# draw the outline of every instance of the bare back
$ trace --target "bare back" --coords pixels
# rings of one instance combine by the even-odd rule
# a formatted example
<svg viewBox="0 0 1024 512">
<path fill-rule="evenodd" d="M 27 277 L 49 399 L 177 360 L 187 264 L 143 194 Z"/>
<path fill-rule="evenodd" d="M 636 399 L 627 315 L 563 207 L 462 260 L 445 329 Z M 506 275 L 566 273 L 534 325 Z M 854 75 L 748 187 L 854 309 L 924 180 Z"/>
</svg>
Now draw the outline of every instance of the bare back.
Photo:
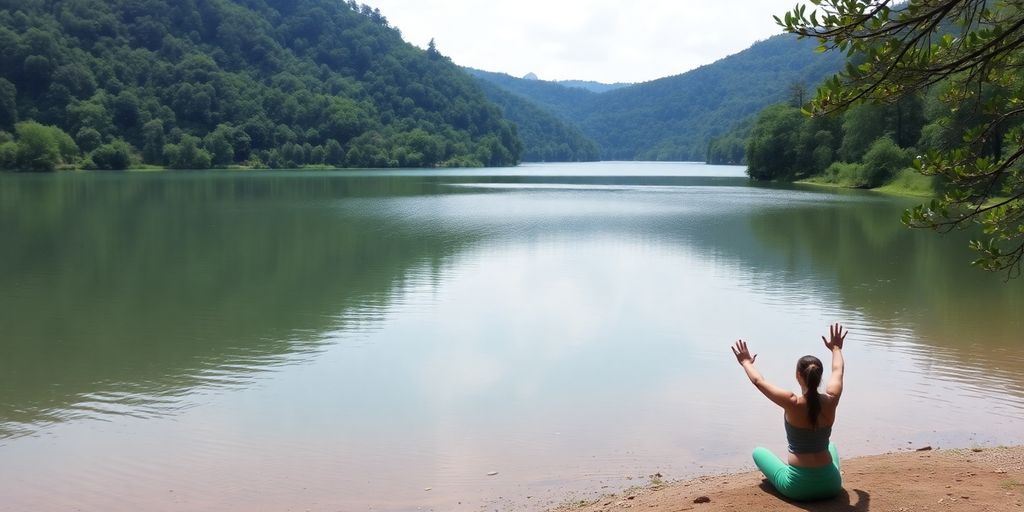
<svg viewBox="0 0 1024 512">
<path fill-rule="evenodd" d="M 806 397 L 797 394 L 797 399 L 785 408 L 784 420 L 794 427 L 807 429 L 814 428 L 808 417 L 808 406 Z M 821 452 L 807 453 L 789 453 L 788 461 L 790 465 L 801 467 L 818 467 L 833 463 L 830 453 L 826 450 Z M 819 398 L 821 406 L 817 420 L 817 427 L 831 427 L 835 422 L 839 398 L 827 394 L 819 393 Z"/>
</svg>

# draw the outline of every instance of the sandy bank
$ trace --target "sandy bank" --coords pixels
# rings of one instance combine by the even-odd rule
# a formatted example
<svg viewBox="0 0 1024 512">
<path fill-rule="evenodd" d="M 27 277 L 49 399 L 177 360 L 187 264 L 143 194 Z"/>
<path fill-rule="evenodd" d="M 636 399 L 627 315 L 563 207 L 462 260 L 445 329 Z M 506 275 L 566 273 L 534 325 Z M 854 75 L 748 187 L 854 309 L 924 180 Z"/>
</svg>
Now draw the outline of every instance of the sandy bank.
<svg viewBox="0 0 1024 512">
<path fill-rule="evenodd" d="M 777 495 L 758 472 L 714 476 L 633 489 L 596 500 L 566 504 L 554 510 L 558 512 L 578 511 L 587 512 L 625 510 L 668 512 L 695 511 L 699 512 L 772 510 L 777 511 L 882 511 L 886 512 L 939 511 L 1024 511 L 1024 446 L 1006 448 L 963 449 L 896 453 L 842 460 L 844 492 L 832 500 L 810 503 L 789 502 Z"/>
</svg>

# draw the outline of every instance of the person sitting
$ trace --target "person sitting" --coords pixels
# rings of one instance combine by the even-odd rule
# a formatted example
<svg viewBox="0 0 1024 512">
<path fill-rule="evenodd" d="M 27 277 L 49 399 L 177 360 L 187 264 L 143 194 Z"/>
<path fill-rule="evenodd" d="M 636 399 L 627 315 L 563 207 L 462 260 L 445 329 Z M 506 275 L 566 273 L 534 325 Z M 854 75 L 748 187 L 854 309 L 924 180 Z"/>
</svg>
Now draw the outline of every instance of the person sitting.
<svg viewBox="0 0 1024 512">
<path fill-rule="evenodd" d="M 836 419 L 836 412 L 843 388 L 844 359 L 842 353 L 843 343 L 848 332 L 839 324 L 830 325 L 828 339 L 822 336 L 825 346 L 832 354 L 831 374 L 824 393 L 818 393 L 823 371 L 821 360 L 809 354 L 797 360 L 796 379 L 802 390 L 800 395 L 774 385 L 767 381 L 754 366 L 757 355 L 751 356 L 747 343 L 739 339 L 731 349 L 754 386 L 770 400 L 784 410 L 784 424 L 789 447 L 788 463 L 783 463 L 781 459 L 765 448 L 757 447 L 752 454 L 754 462 L 770 483 L 785 497 L 801 501 L 831 498 L 840 493 L 842 486 L 839 457 L 835 445 L 830 441 L 831 431 Z"/>
</svg>

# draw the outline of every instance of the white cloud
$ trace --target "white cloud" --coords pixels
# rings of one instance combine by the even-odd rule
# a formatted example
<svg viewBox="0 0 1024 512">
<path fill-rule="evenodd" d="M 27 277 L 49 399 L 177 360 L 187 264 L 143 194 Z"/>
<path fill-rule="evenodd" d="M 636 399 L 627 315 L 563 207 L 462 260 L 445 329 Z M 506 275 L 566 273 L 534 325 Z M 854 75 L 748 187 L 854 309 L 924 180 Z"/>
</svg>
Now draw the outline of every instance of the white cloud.
<svg viewBox="0 0 1024 512">
<path fill-rule="evenodd" d="M 781 32 L 772 17 L 792 9 L 795 0 L 739 0 L 724 2 L 669 0 L 629 2 L 618 0 L 486 0 L 367 0 L 401 30 L 406 40 L 423 48 L 432 37 L 436 39 L 440 51 L 461 65 L 521 76 L 531 71 L 546 79 L 581 79 L 608 82 L 639 82 L 681 73 L 745 49 L 755 42 Z"/>
</svg>

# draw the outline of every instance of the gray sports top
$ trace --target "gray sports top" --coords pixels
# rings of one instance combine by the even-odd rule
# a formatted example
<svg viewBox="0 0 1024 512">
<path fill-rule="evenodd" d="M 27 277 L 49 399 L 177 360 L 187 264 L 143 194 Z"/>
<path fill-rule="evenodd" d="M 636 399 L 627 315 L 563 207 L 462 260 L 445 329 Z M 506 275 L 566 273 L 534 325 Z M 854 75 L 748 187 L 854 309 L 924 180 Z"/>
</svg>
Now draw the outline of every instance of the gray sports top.
<svg viewBox="0 0 1024 512">
<path fill-rule="evenodd" d="M 814 428 L 803 428 L 792 426 L 789 422 L 784 420 L 786 434 L 790 453 L 813 453 L 825 451 L 828 449 L 832 426 Z"/>
</svg>

